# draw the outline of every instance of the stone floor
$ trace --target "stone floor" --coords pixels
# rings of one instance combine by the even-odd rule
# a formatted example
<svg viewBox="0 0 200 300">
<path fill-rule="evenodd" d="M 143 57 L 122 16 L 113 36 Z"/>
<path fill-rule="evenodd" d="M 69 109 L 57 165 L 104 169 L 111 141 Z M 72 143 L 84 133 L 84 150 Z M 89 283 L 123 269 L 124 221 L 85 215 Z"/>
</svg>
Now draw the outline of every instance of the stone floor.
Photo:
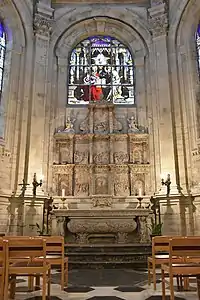
<svg viewBox="0 0 200 300">
<path fill-rule="evenodd" d="M 147 285 L 147 272 L 144 270 L 124 270 L 114 269 L 110 270 L 99 269 L 97 270 L 71 270 L 69 276 L 69 287 L 64 290 L 66 291 L 61 291 L 59 283 L 60 271 L 53 271 L 52 279 L 51 300 L 100 300 L 162 300 L 161 293 L 161 283 L 159 278 L 157 282 L 157 290 L 155 293 L 152 288 Z M 21 300 L 41 300 L 40 291 L 30 292 L 27 291 L 27 281 L 23 278 L 18 278 L 17 283 L 17 288 L 16 299 Z M 195 286 L 192 282 L 190 292 L 175 292 L 176 296 L 175 300 L 197 300 L 198 298 Z M 169 300 L 169 296 L 167 296 L 165 300 Z M 169 295 L 169 290 L 167 290 L 167 295 Z"/>
</svg>

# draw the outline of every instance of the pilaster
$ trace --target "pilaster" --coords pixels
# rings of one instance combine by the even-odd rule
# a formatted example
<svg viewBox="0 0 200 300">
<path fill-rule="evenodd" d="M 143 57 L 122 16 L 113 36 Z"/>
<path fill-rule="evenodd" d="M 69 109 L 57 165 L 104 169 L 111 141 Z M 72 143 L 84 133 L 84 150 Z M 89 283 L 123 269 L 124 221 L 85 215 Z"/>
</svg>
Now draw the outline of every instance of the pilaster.
<svg viewBox="0 0 200 300">
<path fill-rule="evenodd" d="M 45 139 L 45 124 L 50 122 L 48 115 L 45 112 L 49 110 L 50 102 L 47 98 L 48 69 L 48 63 L 49 47 L 52 29 L 53 21 L 52 19 L 53 11 L 48 1 L 40 1 L 37 5 L 37 10 L 35 14 L 34 19 L 33 27 L 35 36 L 34 39 L 34 62 L 33 77 L 32 106 L 30 142 L 29 159 L 29 167 L 28 182 L 31 182 L 33 173 L 37 174 L 38 178 L 41 178 L 46 175 L 43 169 L 43 161 L 44 159 L 43 152 L 46 151 L 44 143 Z M 44 185 L 46 180 L 48 179 L 44 177 Z"/>
<path fill-rule="evenodd" d="M 156 153 L 155 154 L 158 158 L 158 160 L 160 156 L 160 162 L 156 160 L 156 163 L 160 164 L 160 174 L 157 174 L 157 181 L 161 180 L 159 175 L 165 178 L 169 173 L 171 177 L 172 185 L 176 189 L 176 193 L 178 193 L 176 186 L 175 160 L 174 153 L 173 133 L 172 122 L 172 111 L 170 95 L 168 64 L 167 43 L 168 16 L 167 11 L 167 7 L 164 1 L 151 1 L 152 7 L 148 9 L 149 15 L 149 23 L 152 35 L 152 63 L 154 70 L 155 77 L 154 88 L 155 88 L 153 97 L 152 98 L 152 107 L 154 107 L 154 112 L 153 120 L 154 118 L 158 119 L 154 121 L 157 125 L 159 129 L 156 133 L 159 140 L 159 148 L 155 148 Z"/>
</svg>

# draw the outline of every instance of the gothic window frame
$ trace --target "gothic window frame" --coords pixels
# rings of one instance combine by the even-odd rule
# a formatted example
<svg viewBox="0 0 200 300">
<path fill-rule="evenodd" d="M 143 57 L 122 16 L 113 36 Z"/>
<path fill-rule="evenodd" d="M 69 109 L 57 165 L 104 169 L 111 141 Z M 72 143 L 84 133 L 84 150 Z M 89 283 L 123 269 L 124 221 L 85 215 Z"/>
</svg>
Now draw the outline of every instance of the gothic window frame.
<svg viewBox="0 0 200 300">
<path fill-rule="evenodd" d="M 196 47 L 197 61 L 198 73 L 199 79 L 200 81 L 200 21 L 199 24 L 198 24 L 195 36 Z"/>
<path fill-rule="evenodd" d="M 6 41 L 7 43 L 6 37 L 6 33 L 4 25 L 2 21 L 0 19 L 0 105 L 2 101 L 3 84 L 4 78 L 5 63 L 6 47 Z"/>
<path fill-rule="evenodd" d="M 67 96 L 67 106 L 73 107 L 84 106 L 89 103 L 97 103 L 102 100 L 103 100 L 107 103 L 113 104 L 118 106 L 129 107 L 127 106 L 136 107 L 136 95 L 135 91 L 136 87 L 135 80 L 135 68 L 134 57 L 129 47 L 116 38 L 109 35 L 100 35 L 90 36 L 80 41 L 71 51 L 69 56 L 68 67 Z M 106 50 L 102 50 L 104 46 L 103 43 L 107 38 L 110 43 L 110 47 L 105 45 Z M 80 81 L 78 81 L 76 76 L 75 71 L 83 74 Z M 77 64 L 77 51 L 80 51 L 81 54 Z M 110 77 L 110 83 L 106 81 L 109 73 Z M 110 55 L 106 56 L 105 51 L 110 52 Z M 99 46 L 98 42 L 102 42 L 102 45 Z M 108 96 L 110 92 L 112 96 Z M 94 77 L 95 84 L 93 81 L 92 81 Z M 78 94 L 78 89 L 81 92 Z M 95 43 L 95 38 L 97 42 Z"/>
</svg>

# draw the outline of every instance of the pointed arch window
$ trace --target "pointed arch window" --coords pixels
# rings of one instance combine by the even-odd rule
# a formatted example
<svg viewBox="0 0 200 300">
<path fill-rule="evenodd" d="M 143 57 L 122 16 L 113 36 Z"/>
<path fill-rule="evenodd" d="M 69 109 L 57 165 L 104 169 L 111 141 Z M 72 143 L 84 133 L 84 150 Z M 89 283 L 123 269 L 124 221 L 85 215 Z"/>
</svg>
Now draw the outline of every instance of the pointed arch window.
<svg viewBox="0 0 200 300">
<path fill-rule="evenodd" d="M 2 92 L 3 86 L 3 80 L 4 72 L 5 60 L 6 44 L 6 35 L 3 23 L 0 20 L 0 103 L 1 101 Z"/>
<path fill-rule="evenodd" d="M 200 23 L 199 23 L 196 34 L 196 39 L 197 55 L 197 61 L 198 67 L 199 79 L 200 77 Z"/>
<path fill-rule="evenodd" d="M 72 50 L 69 65 L 68 98 L 68 104 L 86 104 L 90 102 L 95 102 L 104 101 L 116 104 L 135 104 L 135 91 L 134 64 L 132 56 L 128 48 L 118 40 L 112 37 L 98 35 L 100 36 L 92 36 L 82 41 Z"/>
</svg>

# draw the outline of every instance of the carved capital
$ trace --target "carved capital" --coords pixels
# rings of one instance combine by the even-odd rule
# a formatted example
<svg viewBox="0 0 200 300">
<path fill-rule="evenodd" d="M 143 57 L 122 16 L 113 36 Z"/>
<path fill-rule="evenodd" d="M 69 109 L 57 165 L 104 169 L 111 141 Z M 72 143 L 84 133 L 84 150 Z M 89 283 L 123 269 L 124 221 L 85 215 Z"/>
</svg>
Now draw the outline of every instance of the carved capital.
<svg viewBox="0 0 200 300">
<path fill-rule="evenodd" d="M 45 17 L 39 14 L 35 14 L 34 23 L 34 29 L 35 33 L 43 36 L 48 37 L 51 35 L 52 29 L 53 20 Z"/>
<path fill-rule="evenodd" d="M 151 33 L 152 33 L 153 37 L 158 37 L 166 34 L 168 26 L 168 18 L 167 13 L 161 13 L 163 14 L 159 14 L 152 16 L 150 16 L 149 21 Z"/>
</svg>

